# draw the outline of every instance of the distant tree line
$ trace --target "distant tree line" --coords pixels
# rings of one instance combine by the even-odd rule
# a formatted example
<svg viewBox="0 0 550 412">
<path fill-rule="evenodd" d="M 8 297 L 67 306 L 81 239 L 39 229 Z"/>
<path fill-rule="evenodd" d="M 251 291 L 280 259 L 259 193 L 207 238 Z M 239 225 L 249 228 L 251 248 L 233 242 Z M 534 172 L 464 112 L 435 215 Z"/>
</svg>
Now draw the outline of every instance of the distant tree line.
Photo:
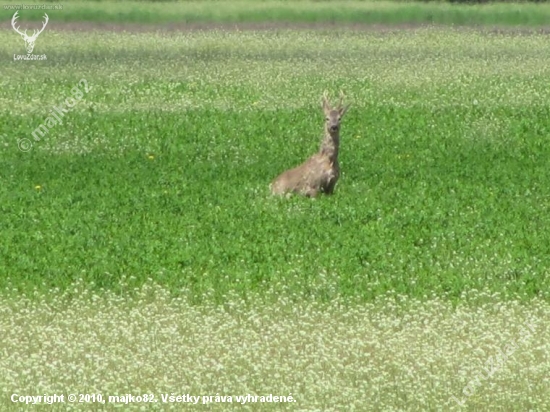
<svg viewBox="0 0 550 412">
<path fill-rule="evenodd" d="M 454 3 L 470 4 L 491 3 L 503 3 L 501 2 L 510 3 L 544 3 L 548 1 L 549 0 L 446 0 L 447 2 Z"/>
</svg>

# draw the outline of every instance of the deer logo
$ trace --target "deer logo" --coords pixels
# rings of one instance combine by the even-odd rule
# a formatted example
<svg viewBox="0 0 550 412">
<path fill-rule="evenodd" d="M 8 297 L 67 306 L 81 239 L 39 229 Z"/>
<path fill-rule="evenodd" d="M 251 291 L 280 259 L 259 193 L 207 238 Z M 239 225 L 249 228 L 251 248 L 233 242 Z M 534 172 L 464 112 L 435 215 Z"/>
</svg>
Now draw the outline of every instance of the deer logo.
<svg viewBox="0 0 550 412">
<path fill-rule="evenodd" d="M 32 53 L 34 48 L 36 39 L 46 26 L 49 20 L 48 14 L 44 13 L 45 20 L 41 29 L 39 30 L 33 30 L 33 34 L 30 36 L 26 34 L 27 29 L 23 32 L 19 31 L 19 27 L 16 27 L 16 21 L 18 17 L 18 11 L 16 11 L 11 21 L 13 29 L 19 34 L 20 34 L 25 42 L 25 47 L 28 54 Z"/>
</svg>

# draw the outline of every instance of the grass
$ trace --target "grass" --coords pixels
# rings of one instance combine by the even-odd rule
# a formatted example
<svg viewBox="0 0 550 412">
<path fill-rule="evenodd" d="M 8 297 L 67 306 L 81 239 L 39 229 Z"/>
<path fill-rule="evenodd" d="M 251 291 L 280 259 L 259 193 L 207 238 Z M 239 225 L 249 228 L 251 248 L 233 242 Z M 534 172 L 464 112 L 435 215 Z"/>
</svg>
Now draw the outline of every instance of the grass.
<svg viewBox="0 0 550 412">
<path fill-rule="evenodd" d="M 48 55 L 46 62 L 3 62 L 1 131 L 5 136 L 0 150 L 6 166 L 0 170 L 2 224 L 0 254 L 0 287 L 15 285 L 19 290 L 65 288 L 78 278 L 113 291 L 122 275 L 133 276 L 133 288 L 153 277 L 174 292 L 188 287 L 193 300 L 200 301 L 209 289 L 220 302 L 230 290 L 245 298 L 249 292 L 271 289 L 329 301 L 337 295 L 366 302 L 389 291 L 418 298 L 436 295 L 456 299 L 467 289 L 488 290 L 513 298 L 548 297 L 549 233 L 543 229 L 548 219 L 549 195 L 548 103 L 546 41 L 542 36 L 517 36 L 426 29 L 392 34 L 341 32 L 200 32 L 181 34 L 120 34 L 69 35 L 55 32 L 43 35 L 34 52 Z M 269 180 L 316 151 L 323 131 L 319 102 L 323 90 L 344 90 L 353 105 L 343 121 L 341 159 L 343 174 L 334 197 L 310 201 L 299 198 L 280 201 L 269 196 Z M 90 89 L 83 99 L 26 154 L 17 149 L 18 139 L 33 139 L 32 132 L 46 121 L 52 108 L 65 100 L 82 78 Z M 21 52 L 23 44 L 12 32 L 1 32 L 3 54 Z"/>
<path fill-rule="evenodd" d="M 550 18 L 550 4 L 511 3 L 507 2 L 477 5 L 440 2 L 351 1 L 320 1 L 306 0 L 295 2 L 283 1 L 232 0 L 228 1 L 156 2 L 137 2 L 119 1 L 97 2 L 67 1 L 61 3 L 63 10 L 48 10 L 52 23 L 57 22 L 141 23 L 146 24 L 174 23 L 181 24 L 204 23 L 290 23 L 377 24 L 433 24 L 519 26 L 547 26 Z M 44 10 L 23 10 L 20 21 L 31 20 L 41 20 Z M 16 1 L 5 2 L 2 12 L 8 21 L 14 11 L 13 7 L 21 3 Z"/>
</svg>

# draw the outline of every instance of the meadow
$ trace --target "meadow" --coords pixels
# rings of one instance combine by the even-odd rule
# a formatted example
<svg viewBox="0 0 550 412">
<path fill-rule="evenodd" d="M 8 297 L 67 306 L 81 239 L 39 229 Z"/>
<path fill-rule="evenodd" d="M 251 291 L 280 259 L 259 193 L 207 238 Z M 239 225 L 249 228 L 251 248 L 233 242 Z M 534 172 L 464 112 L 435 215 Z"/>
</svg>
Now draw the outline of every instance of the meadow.
<svg viewBox="0 0 550 412">
<path fill-rule="evenodd" d="M 104 24 L 120 23 L 129 24 L 209 24 L 243 24 L 256 23 L 305 24 L 362 25 L 369 24 L 416 25 L 420 24 L 461 25 L 536 27 L 547 27 L 550 20 L 550 5 L 546 3 L 519 2 L 494 2 L 486 4 L 454 4 L 444 0 L 432 1 L 356 0 L 246 0 L 166 1 L 94 1 L 66 0 L 62 2 L 45 1 L 40 4 L 63 6 L 61 10 L 48 10 L 49 15 L 55 17 L 56 22 L 92 22 Z M 13 8 L 22 5 L 18 0 L 3 1 L 4 12 L 14 12 Z M 26 18 L 40 20 L 44 10 L 30 10 L 25 10 Z"/>
<path fill-rule="evenodd" d="M 548 143 L 550 44 L 544 34 L 432 27 L 403 29 L 310 29 L 94 32 L 43 31 L 33 53 L 48 55 L 44 61 L 13 61 L 13 54 L 25 53 L 22 40 L 11 30 L 0 30 L 0 159 L 0 293 L 0 409 L 21 410 L 9 396 L 48 393 L 157 394 L 156 409 L 348 411 L 408 410 L 543 411 L 548 409 L 549 232 L 550 154 Z M 317 151 L 322 135 L 321 95 L 326 89 L 335 97 L 340 89 L 352 105 L 342 123 L 340 161 L 343 173 L 333 197 L 276 199 L 269 194 L 268 184 L 278 174 Z M 160 403 L 161 392 L 198 395 L 292 394 L 296 403 L 264 405 L 215 404 L 194 406 Z M 464 390 L 505 346 L 518 341 L 526 324 L 534 330 L 492 376 L 470 391 Z M 38 140 L 32 134 L 70 95 L 78 101 Z M 114 410 L 114 405 L 71 405 L 80 410 Z"/>
<path fill-rule="evenodd" d="M 515 298 L 548 297 L 549 232 L 544 229 L 549 205 L 548 103 L 546 41 L 544 36 L 509 36 L 429 29 L 391 33 L 341 32 L 213 32 L 120 34 L 103 32 L 76 36 L 54 33 L 39 45 L 49 60 L 4 63 L 2 134 L 2 235 L 1 288 L 63 289 L 79 278 L 97 288 L 116 289 L 121 276 L 129 277 L 131 287 L 140 287 L 150 276 L 172 290 L 189 289 L 191 299 L 201 300 L 208 292 L 221 302 L 228 291 L 242 295 L 271 288 L 326 300 L 341 296 L 367 301 L 388 292 L 416 297 L 443 296 L 458 298 L 463 291 L 486 288 Z M 336 196 L 309 201 L 298 198 L 280 201 L 269 196 L 268 184 L 276 175 L 317 151 L 324 128 L 320 100 L 325 88 L 335 95 L 342 89 L 353 106 L 343 120 L 341 158 L 343 173 Z M 38 142 L 31 133 L 47 120 L 54 106 L 61 106 L 77 86 L 85 96 Z M 10 32 L 4 32 L 4 54 L 23 43 Z M 19 139 L 30 139 L 34 145 L 28 153 L 17 149 Z"/>
</svg>

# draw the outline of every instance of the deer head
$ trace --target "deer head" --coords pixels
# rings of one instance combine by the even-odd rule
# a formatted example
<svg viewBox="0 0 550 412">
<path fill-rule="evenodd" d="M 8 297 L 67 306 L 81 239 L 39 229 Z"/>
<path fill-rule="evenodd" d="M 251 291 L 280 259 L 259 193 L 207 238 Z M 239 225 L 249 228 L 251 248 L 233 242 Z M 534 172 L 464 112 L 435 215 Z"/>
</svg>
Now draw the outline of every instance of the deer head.
<svg viewBox="0 0 550 412">
<path fill-rule="evenodd" d="M 26 29 L 25 32 L 21 32 L 17 26 L 16 28 L 16 20 L 19 16 L 18 15 L 18 11 L 16 11 L 11 21 L 13 29 L 19 34 L 20 34 L 25 42 L 25 47 L 28 54 L 31 54 L 34 48 L 36 39 L 46 26 L 49 20 L 48 14 L 44 14 L 45 20 L 41 29 L 37 31 L 37 29 L 33 30 L 33 34 L 30 36 L 26 35 Z"/>
<path fill-rule="evenodd" d="M 332 108 L 328 99 L 328 93 L 325 91 L 323 95 L 322 102 L 322 106 L 324 113 L 326 117 L 326 125 L 325 125 L 327 132 L 332 133 L 338 133 L 340 126 L 340 122 L 342 118 L 350 106 L 350 104 L 343 106 L 343 100 L 345 96 L 341 90 L 340 95 L 340 99 L 338 105 Z"/>
</svg>

